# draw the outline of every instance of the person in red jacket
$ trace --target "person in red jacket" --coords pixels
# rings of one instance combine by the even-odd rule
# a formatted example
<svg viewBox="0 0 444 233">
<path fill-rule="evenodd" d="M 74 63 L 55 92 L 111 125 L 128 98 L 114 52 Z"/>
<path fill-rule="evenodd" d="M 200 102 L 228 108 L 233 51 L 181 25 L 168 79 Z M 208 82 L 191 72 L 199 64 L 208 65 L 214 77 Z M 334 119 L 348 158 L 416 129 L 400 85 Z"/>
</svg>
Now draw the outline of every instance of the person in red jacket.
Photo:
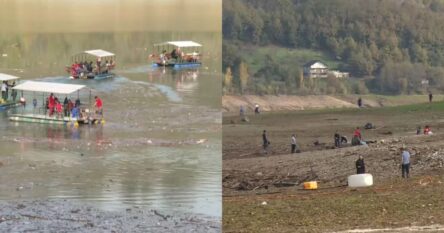
<svg viewBox="0 0 444 233">
<path fill-rule="evenodd" d="M 356 137 L 360 139 L 361 141 L 362 137 L 361 132 L 360 133 L 360 129 L 358 126 L 354 132 L 354 137 Z"/>
<path fill-rule="evenodd" d="M 57 118 L 62 118 L 63 116 L 63 109 L 62 104 L 58 101 L 57 100 L 56 104 Z"/>
<path fill-rule="evenodd" d="M 103 113 L 102 109 L 103 105 L 103 103 L 101 99 L 97 96 L 95 96 L 95 106 L 97 110 L 96 113 L 102 115 Z"/>
<path fill-rule="evenodd" d="M 49 116 L 52 116 L 54 112 L 54 110 L 56 103 L 55 98 L 53 94 L 54 93 L 51 93 L 48 99 L 48 106 L 49 112 Z"/>
<path fill-rule="evenodd" d="M 362 136 L 360 130 L 360 129 L 358 126 L 354 132 L 352 140 L 352 145 L 361 145 L 362 143 Z"/>
<path fill-rule="evenodd" d="M 431 129 L 427 124 L 424 129 L 424 135 L 431 135 L 432 133 Z"/>
</svg>

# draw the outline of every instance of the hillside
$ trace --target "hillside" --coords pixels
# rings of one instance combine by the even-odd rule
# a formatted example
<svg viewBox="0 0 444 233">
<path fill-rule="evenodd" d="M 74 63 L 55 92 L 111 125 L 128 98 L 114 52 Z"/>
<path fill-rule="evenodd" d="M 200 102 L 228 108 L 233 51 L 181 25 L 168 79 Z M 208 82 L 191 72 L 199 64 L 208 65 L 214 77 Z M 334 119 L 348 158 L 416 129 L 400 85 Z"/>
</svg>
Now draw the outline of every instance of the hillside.
<svg viewBox="0 0 444 233">
<path fill-rule="evenodd" d="M 371 95 L 309 95 L 305 96 L 283 95 L 279 96 L 269 95 L 258 96 L 259 95 L 226 95 L 222 97 L 222 108 L 226 115 L 237 115 L 241 105 L 247 110 L 247 113 L 253 113 L 253 109 L 256 103 L 260 105 L 261 111 L 265 112 L 272 111 L 284 111 L 305 110 L 322 109 L 357 108 L 357 100 L 360 96 L 362 98 L 364 107 L 383 107 L 425 103 L 428 98 L 426 95 L 408 95 L 393 96 Z M 443 100 L 444 96 L 442 95 L 435 95 L 434 100 Z"/>
<path fill-rule="evenodd" d="M 399 94 L 425 93 L 430 89 L 438 91 L 444 89 L 444 25 L 440 22 L 444 21 L 444 0 L 390 0 L 386 1 L 348 0 L 314 1 L 300 0 L 279 0 L 271 2 L 264 0 L 228 0 L 223 2 L 223 67 L 227 75 L 224 83 L 225 93 L 247 93 L 254 94 L 258 91 L 268 93 L 276 92 L 276 86 L 279 93 L 298 94 L 295 89 L 308 89 L 304 92 L 316 92 L 298 82 L 301 71 L 302 60 L 319 59 L 343 71 L 350 72 L 354 78 L 374 77 L 373 81 L 364 83 L 368 92 Z M 425 87 L 420 84 L 423 79 L 428 79 L 431 86 Z M 291 89 L 282 88 L 290 85 Z"/>
</svg>

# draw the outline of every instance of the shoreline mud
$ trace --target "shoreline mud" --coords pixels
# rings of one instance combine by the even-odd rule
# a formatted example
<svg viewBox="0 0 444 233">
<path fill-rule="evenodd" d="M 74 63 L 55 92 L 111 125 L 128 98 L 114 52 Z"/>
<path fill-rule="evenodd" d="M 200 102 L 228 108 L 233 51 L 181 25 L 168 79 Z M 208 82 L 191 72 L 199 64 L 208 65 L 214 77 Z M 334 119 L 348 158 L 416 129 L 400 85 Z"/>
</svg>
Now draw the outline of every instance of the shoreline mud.
<svg viewBox="0 0 444 233">
<path fill-rule="evenodd" d="M 95 233 L 102 232 L 184 232 L 211 233 L 221 232 L 221 224 L 219 219 L 211 219 L 193 214 L 189 215 L 170 213 L 166 213 L 156 210 L 134 206 L 121 211 L 107 211 L 99 209 L 88 204 L 70 200 L 36 199 L 34 200 L 26 200 L 0 201 L 0 232 L 91 232 Z"/>
</svg>

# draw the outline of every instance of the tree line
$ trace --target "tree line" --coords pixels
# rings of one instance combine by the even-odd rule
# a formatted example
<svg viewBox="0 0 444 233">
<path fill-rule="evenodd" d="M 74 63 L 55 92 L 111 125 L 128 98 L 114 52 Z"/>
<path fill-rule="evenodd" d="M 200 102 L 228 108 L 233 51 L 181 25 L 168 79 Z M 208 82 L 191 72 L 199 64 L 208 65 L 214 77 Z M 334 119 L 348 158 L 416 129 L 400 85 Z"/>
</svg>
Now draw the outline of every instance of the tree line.
<svg viewBox="0 0 444 233">
<path fill-rule="evenodd" d="M 397 94 L 404 93 L 416 93 L 426 91 L 421 84 L 422 80 L 429 79 L 429 85 L 439 89 L 444 89 L 444 45 L 444 1 L 439 0 L 277 0 L 223 0 L 223 67 L 226 72 L 229 68 L 232 81 L 224 90 L 228 92 L 270 93 L 274 92 L 294 94 L 306 87 L 300 79 L 301 67 L 295 67 L 288 64 L 283 64 L 273 59 L 273 53 L 256 73 L 248 73 L 248 65 L 242 57 L 243 47 L 248 45 L 259 46 L 275 45 L 288 48 L 301 48 L 321 51 L 325 53 L 333 60 L 340 61 L 340 70 L 351 72 L 351 76 L 359 78 L 370 77 L 365 83 L 365 87 L 357 88 L 366 91 Z M 339 84 L 337 92 L 350 92 L 354 88 L 349 84 Z M 224 85 L 229 83 L 224 79 Z"/>
</svg>

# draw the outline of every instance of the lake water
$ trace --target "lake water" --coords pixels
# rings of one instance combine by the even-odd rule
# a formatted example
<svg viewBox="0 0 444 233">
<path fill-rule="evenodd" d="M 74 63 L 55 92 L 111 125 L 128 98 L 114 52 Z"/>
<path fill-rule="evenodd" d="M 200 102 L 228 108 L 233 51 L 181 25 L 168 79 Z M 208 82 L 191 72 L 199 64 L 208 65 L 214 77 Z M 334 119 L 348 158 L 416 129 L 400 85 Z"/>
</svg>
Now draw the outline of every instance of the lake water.
<svg viewBox="0 0 444 233">
<path fill-rule="evenodd" d="M 83 84 L 92 89 L 92 94 L 100 96 L 104 103 L 105 124 L 79 127 L 10 122 L 7 117 L 10 113 L 23 111 L 20 107 L 0 114 L 0 199 L 5 200 L 21 198 L 60 198 L 81 200 L 105 209 L 120 210 L 133 206 L 141 206 L 173 212 L 193 213 L 213 217 L 221 217 L 221 118 L 220 107 L 221 85 L 221 32 L 164 31 L 160 32 L 139 31 L 123 32 L 65 32 L 61 33 L 47 32 L 23 32 L 9 33 L 2 37 L 0 47 L 0 72 L 19 76 L 26 80 L 38 80 L 54 82 Z M 203 44 L 203 64 L 200 68 L 177 70 L 151 67 L 147 57 L 152 51 L 152 44 L 168 40 L 192 40 Z M 70 62 L 70 56 L 83 50 L 100 48 L 114 52 L 117 56 L 116 77 L 106 80 L 70 80 L 64 69 Z M 40 94 L 24 93 L 28 101 L 36 98 L 40 106 L 44 97 Z M 79 92 L 83 101 L 89 101 L 89 91 Z M 32 105 L 28 104 L 26 111 L 32 111 Z"/>
</svg>

